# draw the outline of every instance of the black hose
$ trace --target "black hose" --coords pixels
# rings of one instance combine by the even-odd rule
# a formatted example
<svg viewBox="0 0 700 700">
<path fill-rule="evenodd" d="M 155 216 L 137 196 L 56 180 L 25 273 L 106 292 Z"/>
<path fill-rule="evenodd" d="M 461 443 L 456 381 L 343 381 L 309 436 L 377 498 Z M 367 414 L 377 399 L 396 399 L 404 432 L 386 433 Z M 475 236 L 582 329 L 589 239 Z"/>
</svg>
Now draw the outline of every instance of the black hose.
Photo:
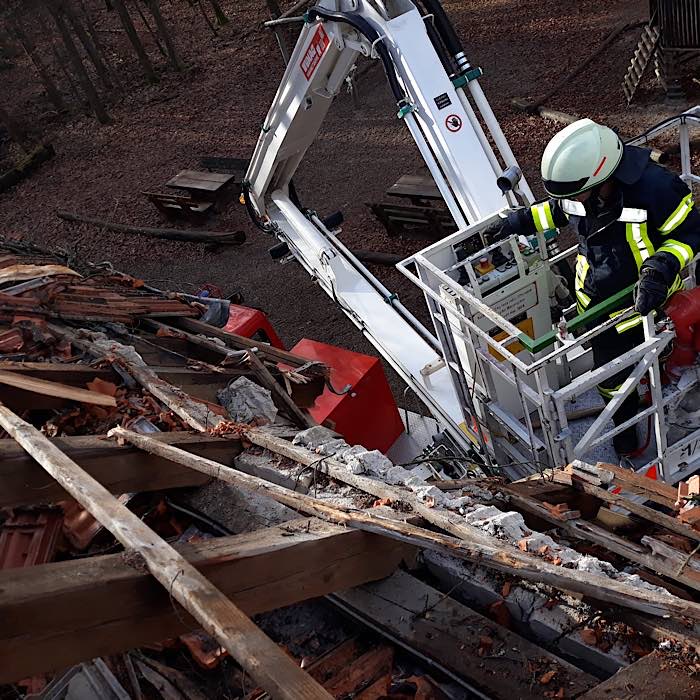
<svg viewBox="0 0 700 700">
<path fill-rule="evenodd" d="M 442 40 L 450 53 L 455 60 L 460 73 L 464 73 L 471 68 L 470 64 L 465 55 L 463 47 L 459 38 L 450 20 L 441 4 L 440 0 L 422 0 L 428 14 L 432 14 L 435 22 L 435 27 Z"/>
<path fill-rule="evenodd" d="M 424 20 L 426 27 L 426 32 L 447 75 L 452 76 L 457 72 L 453 61 L 448 53 L 440 35 L 430 17 L 426 17 Z"/>
<path fill-rule="evenodd" d="M 293 180 L 290 180 L 288 186 L 289 196 L 294 205 L 301 210 L 303 208 L 301 202 L 294 184 Z"/>
<path fill-rule="evenodd" d="M 356 15 L 340 12 L 334 12 L 318 7 L 311 7 L 306 14 L 309 21 L 314 21 L 318 19 L 345 23 L 351 26 L 372 43 L 383 64 L 387 78 L 398 105 L 401 107 L 408 104 L 408 99 L 400 83 L 387 48 L 376 29 L 365 19 Z"/>
<path fill-rule="evenodd" d="M 262 222 L 253 207 L 250 197 L 250 183 L 247 181 L 242 181 L 241 188 L 246 210 L 252 223 L 258 228 L 264 232 L 269 234 L 269 229 Z"/>
</svg>

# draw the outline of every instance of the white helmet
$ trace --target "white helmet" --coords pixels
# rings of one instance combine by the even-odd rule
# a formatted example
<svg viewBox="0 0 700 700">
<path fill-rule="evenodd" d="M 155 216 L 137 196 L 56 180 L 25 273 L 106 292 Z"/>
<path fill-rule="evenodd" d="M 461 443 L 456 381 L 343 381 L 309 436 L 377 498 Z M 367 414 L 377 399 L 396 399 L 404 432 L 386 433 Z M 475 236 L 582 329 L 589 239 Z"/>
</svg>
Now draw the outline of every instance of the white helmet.
<svg viewBox="0 0 700 700">
<path fill-rule="evenodd" d="M 557 198 L 571 197 L 599 185 L 611 176 L 621 161 L 623 153 L 623 145 L 620 139 L 612 129 L 598 124 L 589 119 L 581 119 L 569 125 L 555 135 L 547 145 L 542 157 L 541 170 L 544 187 L 548 194 Z"/>
</svg>

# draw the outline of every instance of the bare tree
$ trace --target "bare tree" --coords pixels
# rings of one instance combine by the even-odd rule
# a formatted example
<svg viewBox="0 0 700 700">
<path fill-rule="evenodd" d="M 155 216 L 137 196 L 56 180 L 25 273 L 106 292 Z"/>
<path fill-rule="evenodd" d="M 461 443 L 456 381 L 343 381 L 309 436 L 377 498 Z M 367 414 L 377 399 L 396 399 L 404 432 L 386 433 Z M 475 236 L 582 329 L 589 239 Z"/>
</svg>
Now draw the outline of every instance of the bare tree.
<svg viewBox="0 0 700 700">
<path fill-rule="evenodd" d="M 83 0 L 79 0 L 79 4 L 81 9 L 86 28 L 97 50 L 103 58 L 105 64 L 109 73 L 112 84 L 116 87 L 119 92 L 123 92 L 123 88 L 115 71 L 112 66 L 107 53 L 102 43 L 93 21 L 90 13 Z"/>
<path fill-rule="evenodd" d="M 68 86 L 70 93 L 77 104 L 82 105 L 86 102 L 77 86 L 70 68 L 70 63 L 66 53 L 61 44 L 56 41 L 56 32 L 48 26 L 45 20 L 43 10 L 40 5 L 36 5 L 34 14 L 32 16 L 38 25 L 40 30 L 44 36 L 48 38 L 55 62 L 64 78 Z"/>
<path fill-rule="evenodd" d="M 220 5 L 218 0 L 210 0 L 210 3 L 212 6 L 219 25 L 223 25 L 227 24 L 229 20 Z"/>
<path fill-rule="evenodd" d="M 171 37 L 170 31 L 165 22 L 160 11 L 158 0 L 146 0 L 149 9 L 154 18 L 157 27 L 159 32 L 163 38 L 166 46 L 169 59 L 176 71 L 183 71 L 183 65 Z"/>
<path fill-rule="evenodd" d="M 53 18 L 62 40 L 69 58 L 82 89 L 98 119 L 102 123 L 107 123 L 111 121 L 83 63 L 79 52 L 69 30 L 65 16 L 59 3 L 49 0 L 48 5 L 49 12 Z"/>
<path fill-rule="evenodd" d="M 205 8 L 202 3 L 202 0 L 195 0 L 194 2 L 190 2 L 191 6 L 197 5 L 206 23 L 212 31 L 215 36 L 218 36 L 218 31 L 215 25 L 211 21 L 208 16 Z"/>
<path fill-rule="evenodd" d="M 158 36 L 158 35 L 151 26 L 138 1 L 135 1 L 134 5 L 142 21 L 144 26 L 154 41 L 159 51 L 163 57 L 167 57 L 167 53 L 165 49 L 162 45 Z"/>
<path fill-rule="evenodd" d="M 64 0 L 60 6 L 79 40 L 90 59 L 101 82 L 108 91 L 113 89 L 113 85 L 107 68 L 97 48 L 92 41 L 90 37 L 77 16 L 71 4 L 70 0 Z"/>
<path fill-rule="evenodd" d="M 37 52 L 34 44 L 31 38 L 24 30 L 18 17 L 13 15 L 9 20 L 9 25 L 12 31 L 17 38 L 27 55 L 32 62 L 38 75 L 48 94 L 49 98 L 57 110 L 62 112 L 66 110 L 66 106 L 62 96 L 46 67 Z"/>
<path fill-rule="evenodd" d="M 143 46 L 126 7 L 123 0 L 110 0 L 111 5 L 116 9 L 126 33 L 136 53 L 142 68 L 147 78 L 151 82 L 157 82 L 158 79 L 151 62 Z"/>
</svg>

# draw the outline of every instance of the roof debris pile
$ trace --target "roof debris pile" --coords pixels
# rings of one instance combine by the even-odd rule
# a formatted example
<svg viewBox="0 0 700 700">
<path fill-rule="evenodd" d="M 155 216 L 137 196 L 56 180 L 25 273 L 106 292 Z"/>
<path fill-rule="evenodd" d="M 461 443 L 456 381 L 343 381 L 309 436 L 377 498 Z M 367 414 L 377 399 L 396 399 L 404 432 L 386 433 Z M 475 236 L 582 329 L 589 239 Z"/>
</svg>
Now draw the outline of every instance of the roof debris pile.
<svg viewBox="0 0 700 700">
<path fill-rule="evenodd" d="M 328 427 L 315 425 L 306 410 L 324 390 L 330 369 L 281 349 L 221 330 L 228 317 L 228 301 L 162 292 L 107 266 L 86 266 L 19 243 L 0 243 L 0 456 L 0 678 L 12 696 L 150 698 L 467 698 L 477 691 L 491 698 L 593 698 L 603 677 L 635 688 L 671 673 L 690 698 L 698 695 L 700 536 L 692 517 L 698 483 L 677 490 L 614 466 L 577 463 L 543 477 L 512 483 L 491 477 L 440 482 L 424 464 L 395 465 L 382 453 L 349 443 Z"/>
</svg>

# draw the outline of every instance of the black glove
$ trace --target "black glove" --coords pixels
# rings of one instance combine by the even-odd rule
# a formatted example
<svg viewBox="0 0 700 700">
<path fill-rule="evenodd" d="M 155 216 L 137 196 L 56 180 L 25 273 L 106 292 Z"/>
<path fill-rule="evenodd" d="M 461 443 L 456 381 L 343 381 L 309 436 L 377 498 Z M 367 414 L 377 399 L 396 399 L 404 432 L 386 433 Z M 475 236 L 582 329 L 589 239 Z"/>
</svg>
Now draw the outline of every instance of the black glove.
<svg viewBox="0 0 700 700">
<path fill-rule="evenodd" d="M 652 311 L 661 307 L 668 297 L 669 286 L 663 273 L 651 265 L 644 265 L 641 269 L 639 282 L 637 284 L 635 298 L 635 310 L 645 317 L 648 314 Z"/>
<path fill-rule="evenodd" d="M 520 233 L 517 216 L 517 212 L 510 212 L 506 218 L 500 219 L 483 231 L 483 237 L 486 244 L 488 245 L 504 239 L 511 235 Z"/>
</svg>

